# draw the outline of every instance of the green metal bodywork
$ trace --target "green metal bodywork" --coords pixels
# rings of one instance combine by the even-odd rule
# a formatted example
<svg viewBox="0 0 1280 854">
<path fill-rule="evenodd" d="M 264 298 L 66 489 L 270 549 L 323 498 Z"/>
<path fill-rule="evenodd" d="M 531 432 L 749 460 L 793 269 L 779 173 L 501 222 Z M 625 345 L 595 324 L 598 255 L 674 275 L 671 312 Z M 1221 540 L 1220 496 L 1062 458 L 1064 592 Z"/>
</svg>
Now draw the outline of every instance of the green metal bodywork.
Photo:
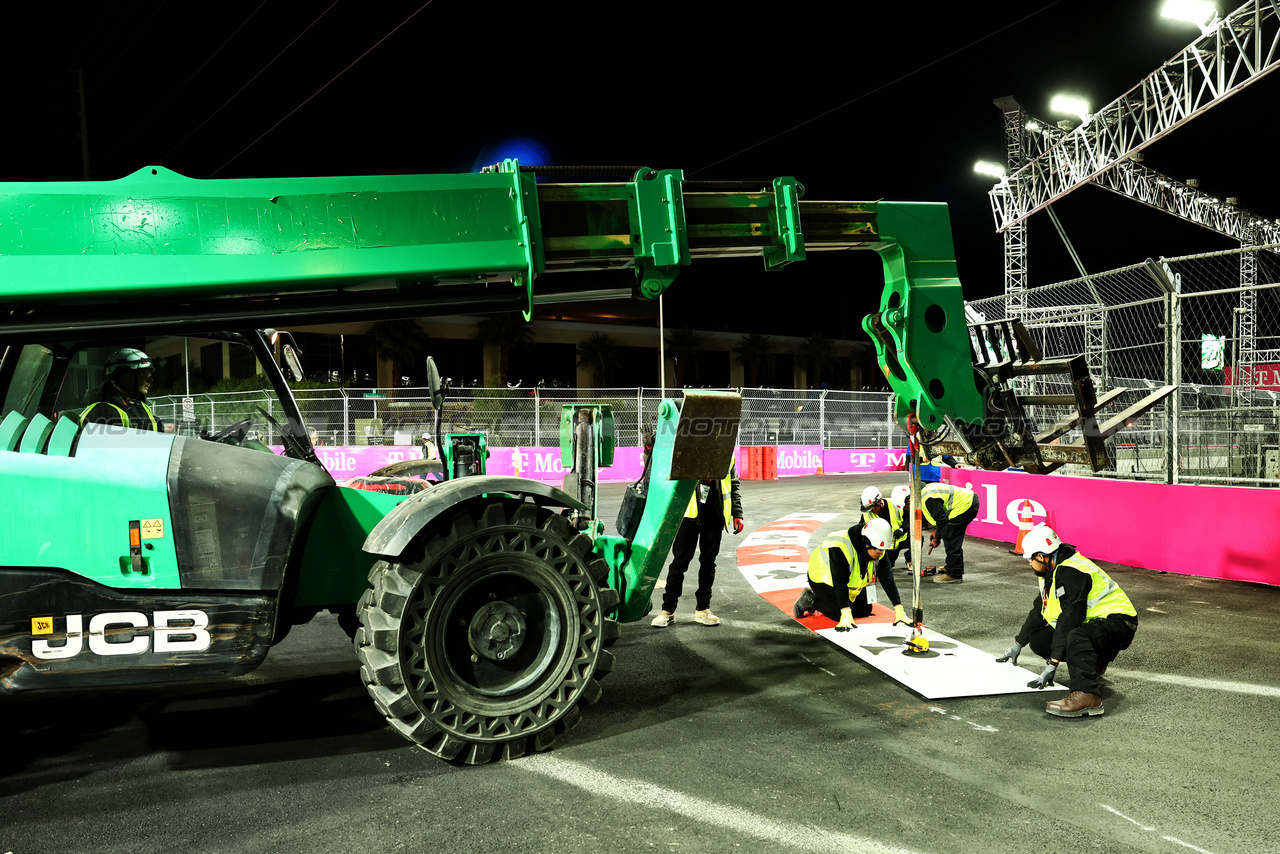
<svg viewBox="0 0 1280 854">
<path fill-rule="evenodd" d="M 684 181 L 681 171 L 640 169 L 628 181 L 538 184 L 535 175 L 508 161 L 480 174 L 195 180 L 153 166 L 116 181 L 42 184 L 0 183 L 0 343 L 129 334 L 156 334 L 517 309 L 528 313 L 534 302 L 578 298 L 583 290 L 558 272 L 633 269 L 639 293 L 656 297 L 697 258 L 758 256 L 767 269 L 779 269 L 816 251 L 875 249 L 884 260 L 885 284 L 880 310 L 865 322 L 899 401 L 898 422 L 914 411 L 928 427 L 947 417 L 980 419 L 981 403 L 971 379 L 962 303 L 945 205 L 912 203 L 807 202 L 797 181 L 787 176 L 754 188 L 730 189 Z M 35 421 L 22 429 L 33 438 L 0 455 L 0 484 L 13 495 L 40 487 L 69 507 L 110 494 L 120 496 L 118 514 L 52 519 L 9 509 L 3 516 L 2 564 L 31 566 L 36 554 L 114 586 L 176 585 L 172 553 L 155 553 L 146 578 L 120 574 L 118 517 L 168 519 L 161 455 L 135 451 L 130 461 L 73 457 L 74 429 Z M 305 606 L 355 600 L 372 559 L 356 547 L 398 499 L 376 493 L 333 489 L 308 525 L 296 597 Z M 692 489 L 691 481 L 670 481 L 674 444 L 660 441 L 654 450 L 649 499 L 654 511 L 631 542 L 599 536 L 596 549 L 610 561 L 621 596 L 620 619 L 642 616 Z M 676 430 L 675 408 L 664 403 L 658 430 Z"/>
<path fill-rule="evenodd" d="M 613 465 L 616 442 L 615 424 L 611 404 L 593 404 L 588 407 L 594 410 L 592 422 L 595 426 L 594 433 L 596 448 L 597 466 L 608 467 Z M 579 410 L 585 407 L 581 404 L 563 404 L 559 426 L 559 431 L 561 454 L 561 465 L 567 469 L 573 466 L 573 439 L 575 419 Z"/>
<path fill-rule="evenodd" d="M 863 327 L 875 344 L 880 367 L 896 395 L 895 419 L 905 430 L 908 416 L 914 412 L 927 430 L 941 428 L 946 417 L 973 423 L 982 421 L 983 402 L 974 380 L 967 327 L 946 206 L 942 204 L 912 204 L 882 203 L 877 206 L 879 241 L 871 245 L 881 255 L 886 281 L 878 312 L 863 319 Z"/>
<path fill-rule="evenodd" d="M 0 485 L 8 496 L 27 496 L 27 500 L 13 500 L 0 515 L 0 565 L 69 570 L 91 581 L 111 587 L 133 589 L 175 589 L 181 586 L 173 537 L 167 479 L 173 437 L 156 434 L 138 435 L 134 441 L 116 448 L 82 447 L 71 457 L 64 446 L 46 447 L 42 444 L 74 422 L 62 417 L 55 428 L 40 414 L 30 423 L 10 412 L 0 428 L 0 437 L 7 433 L 11 439 L 0 446 Z M 159 520 L 148 528 L 160 535 L 146 538 L 142 572 L 133 571 L 130 556 L 130 521 Z M 17 452 L 8 446 L 20 435 Z"/>
<path fill-rule="evenodd" d="M 533 192 L 533 177 L 517 173 L 265 179 L 197 180 L 153 166 L 112 182 L 0 184 L 0 297 L 33 304 L 118 293 L 138 301 L 184 299 L 199 294 L 214 296 L 272 296 L 305 280 L 308 288 L 349 286 L 415 272 L 405 287 L 424 287 L 456 277 L 504 274 L 529 297 L 532 277 L 541 272 L 535 244 L 537 206 L 524 204 Z"/>
<path fill-rule="evenodd" d="M 362 550 L 362 546 L 368 536 L 387 514 L 405 498 L 399 496 L 339 486 L 326 493 L 312 520 L 303 549 L 295 604 L 302 606 L 323 606 L 355 602 L 367 586 L 368 573 L 377 557 Z"/>
</svg>

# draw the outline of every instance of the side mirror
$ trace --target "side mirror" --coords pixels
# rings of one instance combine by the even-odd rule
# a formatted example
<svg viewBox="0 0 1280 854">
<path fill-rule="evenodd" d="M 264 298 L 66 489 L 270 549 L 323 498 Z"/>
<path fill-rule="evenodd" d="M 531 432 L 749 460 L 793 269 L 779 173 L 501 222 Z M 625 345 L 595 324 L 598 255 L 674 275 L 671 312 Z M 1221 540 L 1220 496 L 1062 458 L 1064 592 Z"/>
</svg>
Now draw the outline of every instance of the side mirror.
<svg viewBox="0 0 1280 854">
<path fill-rule="evenodd" d="M 288 379 L 295 382 L 302 381 L 304 378 L 301 360 L 302 353 L 291 333 L 266 327 L 260 331 L 267 339 L 268 343 L 273 345 L 279 342 L 281 346 L 281 357 L 285 363 L 283 367 Z"/>
<path fill-rule="evenodd" d="M 432 406 L 437 412 L 443 409 L 445 397 L 445 388 L 441 380 L 439 372 L 433 358 L 428 356 L 426 361 L 428 389 Z"/>
<path fill-rule="evenodd" d="M 299 356 L 300 354 L 291 343 L 287 343 L 282 346 L 282 356 L 286 365 L 286 370 L 289 375 L 290 380 L 296 382 L 302 381 L 304 377 L 302 365 Z"/>
</svg>

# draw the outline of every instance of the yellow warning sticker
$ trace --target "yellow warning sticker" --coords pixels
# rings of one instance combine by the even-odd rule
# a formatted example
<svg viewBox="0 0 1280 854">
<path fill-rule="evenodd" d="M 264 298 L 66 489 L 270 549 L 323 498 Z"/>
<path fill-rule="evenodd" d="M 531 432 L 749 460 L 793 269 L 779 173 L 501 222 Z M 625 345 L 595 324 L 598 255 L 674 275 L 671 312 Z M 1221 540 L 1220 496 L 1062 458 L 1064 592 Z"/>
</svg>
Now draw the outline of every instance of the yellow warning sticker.
<svg viewBox="0 0 1280 854">
<path fill-rule="evenodd" d="M 157 539 L 164 538 L 164 528 L 163 519 L 143 519 L 141 522 L 141 535 L 142 539 Z"/>
<path fill-rule="evenodd" d="M 47 617 L 35 617 L 31 618 L 31 634 L 36 635 L 53 634 L 53 618 L 49 616 Z"/>
</svg>

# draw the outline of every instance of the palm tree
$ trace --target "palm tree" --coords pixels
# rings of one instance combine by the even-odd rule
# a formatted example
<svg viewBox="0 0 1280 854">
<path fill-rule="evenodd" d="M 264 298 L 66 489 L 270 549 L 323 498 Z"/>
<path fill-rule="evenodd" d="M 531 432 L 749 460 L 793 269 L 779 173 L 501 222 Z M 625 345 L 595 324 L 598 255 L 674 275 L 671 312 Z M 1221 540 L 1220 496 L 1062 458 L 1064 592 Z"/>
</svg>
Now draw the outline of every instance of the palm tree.
<svg viewBox="0 0 1280 854">
<path fill-rule="evenodd" d="M 686 327 L 669 330 L 665 343 L 666 355 L 675 362 L 675 382 L 677 386 L 683 387 L 697 382 L 698 368 L 698 360 L 704 344 L 704 337 Z"/>
<path fill-rule="evenodd" d="M 577 344 L 576 350 L 578 367 L 588 367 L 592 369 L 594 387 L 604 387 L 610 370 L 619 366 L 621 361 L 618 342 L 606 333 L 594 332 Z"/>
<path fill-rule="evenodd" d="M 520 311 L 487 316 L 478 322 L 475 338 L 485 345 L 496 345 L 499 350 L 499 373 L 503 382 L 510 380 L 509 367 L 511 357 L 526 352 L 534 342 L 535 334 L 531 324 L 525 321 Z"/>
<path fill-rule="evenodd" d="M 838 364 L 839 359 L 834 343 L 819 333 L 804 340 L 798 348 L 796 353 L 809 372 L 809 385 L 819 387 L 824 373 Z"/>
<path fill-rule="evenodd" d="M 744 366 L 744 382 L 745 386 L 762 385 L 772 380 L 772 356 L 773 344 L 771 337 L 757 333 L 751 333 L 743 336 L 733 350 L 736 362 Z"/>
<path fill-rule="evenodd" d="M 389 363 L 391 372 L 391 386 L 400 386 L 402 367 L 407 366 L 412 377 L 417 376 L 430 350 L 430 336 L 414 319 L 401 319 L 376 322 L 370 326 L 366 334 L 370 339 L 369 348 L 379 360 Z"/>
</svg>

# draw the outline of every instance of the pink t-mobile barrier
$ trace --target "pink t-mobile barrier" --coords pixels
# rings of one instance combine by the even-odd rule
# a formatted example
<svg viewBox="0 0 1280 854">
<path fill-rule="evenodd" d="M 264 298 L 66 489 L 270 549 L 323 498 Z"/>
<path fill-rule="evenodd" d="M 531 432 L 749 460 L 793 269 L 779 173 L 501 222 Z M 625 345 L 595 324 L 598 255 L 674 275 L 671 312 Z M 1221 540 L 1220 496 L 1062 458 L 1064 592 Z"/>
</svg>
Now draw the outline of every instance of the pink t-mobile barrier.
<svg viewBox="0 0 1280 854">
<path fill-rule="evenodd" d="M 1034 523 L 1045 523 L 1088 557 L 1134 567 L 1183 574 L 1280 585 L 1280 562 L 1275 559 L 1280 543 L 1280 490 L 1161 484 L 1082 477 L 1030 475 L 1020 472 L 993 472 L 942 467 L 942 480 L 975 490 L 981 500 L 981 512 L 967 530 L 971 535 L 1014 543 L 1017 537 L 1019 508 L 1025 498 L 1031 500 Z"/>
<path fill-rule="evenodd" d="M 907 453 L 906 449 L 880 449 L 828 449 L 822 452 L 823 472 L 828 474 L 894 471 L 906 471 Z M 779 450 L 779 474 L 783 474 L 781 461 L 782 451 Z M 794 472 L 798 473 L 813 473 L 811 472 Z"/>
<path fill-rule="evenodd" d="M 777 475 L 782 476 L 890 471 L 905 470 L 906 451 L 898 449 L 826 449 L 815 446 L 777 446 Z M 344 479 L 363 476 L 392 463 L 423 457 L 421 449 L 414 446 L 318 446 L 316 451 L 325 466 L 335 478 Z M 513 448 L 491 447 L 486 472 L 496 475 L 515 475 L 547 482 L 561 482 L 565 472 L 558 447 L 531 447 Z M 599 470 L 599 481 L 604 482 L 633 482 L 641 476 L 643 468 L 642 448 L 637 447 L 620 447 L 615 449 L 614 465 Z M 283 448 L 277 445 L 274 449 L 278 454 Z"/>
</svg>

